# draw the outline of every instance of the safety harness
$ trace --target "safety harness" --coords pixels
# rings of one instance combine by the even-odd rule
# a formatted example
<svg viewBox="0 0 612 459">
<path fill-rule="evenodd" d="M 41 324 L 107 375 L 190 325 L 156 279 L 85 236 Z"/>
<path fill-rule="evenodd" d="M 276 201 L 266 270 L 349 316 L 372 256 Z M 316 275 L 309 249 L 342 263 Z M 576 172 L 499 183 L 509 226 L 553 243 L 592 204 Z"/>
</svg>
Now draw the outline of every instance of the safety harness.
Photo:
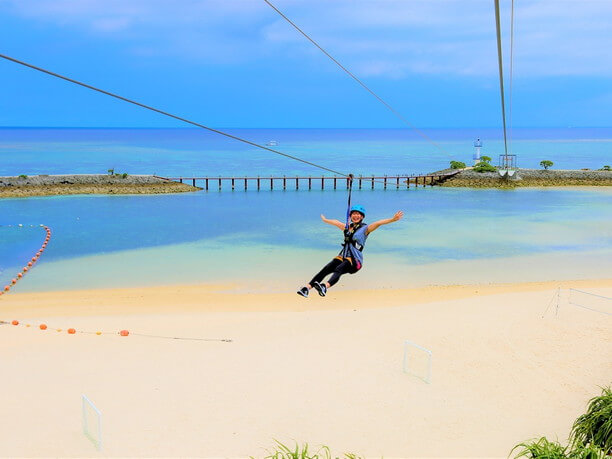
<svg viewBox="0 0 612 459">
<path fill-rule="evenodd" d="M 338 257 L 353 259 L 351 252 L 351 246 L 361 252 L 364 247 L 354 239 L 355 233 L 362 227 L 366 225 L 363 221 L 357 224 L 351 223 L 350 219 L 351 199 L 353 179 L 354 178 L 353 174 L 349 174 L 348 179 L 349 190 L 347 207 L 346 222 L 344 232 L 344 240 L 342 244 L 342 249 L 339 254 Z M 353 262 L 353 272 L 357 271 L 362 267 L 358 260 L 355 260 L 356 266 Z"/>
<path fill-rule="evenodd" d="M 355 233 L 362 227 L 365 226 L 365 223 L 361 222 L 357 224 L 350 224 L 344 231 L 344 240 L 342 244 L 342 249 L 339 255 L 340 255 L 344 258 L 348 258 L 351 257 L 350 247 L 353 247 L 362 253 L 364 246 L 357 242 L 354 238 Z"/>
</svg>

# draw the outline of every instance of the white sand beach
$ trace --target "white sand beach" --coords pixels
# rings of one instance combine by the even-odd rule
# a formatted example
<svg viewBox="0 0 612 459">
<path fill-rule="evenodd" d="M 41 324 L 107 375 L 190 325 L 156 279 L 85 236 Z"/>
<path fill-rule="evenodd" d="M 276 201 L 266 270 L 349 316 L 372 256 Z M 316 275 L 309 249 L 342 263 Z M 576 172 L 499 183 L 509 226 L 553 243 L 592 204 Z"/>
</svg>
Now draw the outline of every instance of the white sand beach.
<svg viewBox="0 0 612 459">
<path fill-rule="evenodd" d="M 370 457 L 506 457 L 514 445 L 528 439 L 543 436 L 565 442 L 574 419 L 585 410 L 587 401 L 612 381 L 612 317 L 567 304 L 569 287 L 612 297 L 612 279 L 536 283 L 428 287 L 411 289 L 331 290 L 327 298 L 301 298 L 294 294 L 242 293 L 237 285 L 199 285 L 35 293 L 11 293 L 0 298 L 1 320 L 20 320 L 20 325 L 0 325 L 3 402 L 0 456 L 7 457 L 61 456 L 66 457 L 142 456 L 263 457 L 276 439 L 292 446 L 294 441 L 328 445 L 335 455 L 350 452 Z M 430 385 L 402 370 L 405 339 L 432 351 L 432 372 Z M 87 395 L 103 413 L 103 450 L 99 453 L 81 431 L 81 394 Z M 184 340 L 147 337 L 136 334 L 189 338 L 231 339 L 231 342 Z M 552 295 L 561 287 L 558 313 Z M 116 333 L 124 328 L 132 333 L 125 338 Z M 64 331 L 71 326 L 78 331 L 73 336 Z M 44 332 L 37 327 L 41 322 L 50 326 Z"/>
</svg>

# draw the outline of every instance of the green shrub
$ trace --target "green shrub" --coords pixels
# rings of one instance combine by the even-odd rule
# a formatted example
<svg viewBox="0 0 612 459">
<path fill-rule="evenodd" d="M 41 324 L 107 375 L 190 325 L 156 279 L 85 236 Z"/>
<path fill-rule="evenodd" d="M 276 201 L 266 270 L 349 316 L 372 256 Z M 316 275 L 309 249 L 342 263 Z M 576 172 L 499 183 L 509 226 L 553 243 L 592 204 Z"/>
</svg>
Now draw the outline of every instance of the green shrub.
<svg viewBox="0 0 612 459">
<path fill-rule="evenodd" d="M 491 157 L 487 156 L 481 156 L 480 160 L 482 161 L 480 162 L 491 163 L 489 162 L 493 159 Z"/>
<path fill-rule="evenodd" d="M 497 171 L 497 168 L 491 165 L 487 162 L 481 161 L 475 165 L 473 170 L 480 173 L 485 172 L 493 172 Z"/>
<path fill-rule="evenodd" d="M 568 457 L 566 454 L 567 447 L 564 447 L 557 442 L 550 442 L 544 437 L 542 437 L 538 440 L 534 440 L 524 443 L 519 444 L 512 449 L 511 454 L 517 449 L 519 449 L 518 454 L 513 457 L 518 458 L 523 457 L 531 459 L 541 458 L 542 459 L 567 459 Z"/>
<path fill-rule="evenodd" d="M 28 176 L 24 174 L 22 174 L 18 176 L 20 177 L 18 178 L 27 179 L 28 177 Z"/>
<path fill-rule="evenodd" d="M 333 459 L 329 447 L 325 446 L 321 446 L 318 450 L 313 452 L 309 450 L 307 442 L 300 446 L 296 443 L 294 448 L 290 448 L 277 440 L 275 440 L 276 446 L 272 452 L 268 450 L 268 454 L 264 459 Z M 363 457 L 350 453 L 345 453 L 343 457 L 347 459 L 360 459 Z M 339 459 L 337 455 L 335 459 Z"/>
<path fill-rule="evenodd" d="M 548 160 L 544 160 L 539 163 L 541 167 L 542 167 L 546 170 L 548 170 L 549 167 L 552 167 L 554 163 L 552 161 Z"/>
<path fill-rule="evenodd" d="M 467 166 L 466 165 L 464 162 L 458 161 L 450 161 L 450 168 L 453 169 L 463 169 Z"/>
<path fill-rule="evenodd" d="M 577 418 L 573 425 L 570 437 L 573 445 L 587 447 L 591 445 L 595 446 L 612 456 L 612 391 L 610 387 L 602 389 L 602 394 L 591 399 L 589 402 L 586 413 Z"/>
<path fill-rule="evenodd" d="M 600 169 L 598 170 L 605 171 L 610 171 L 612 170 L 611 166 L 607 165 L 605 165 Z"/>
<path fill-rule="evenodd" d="M 128 177 L 128 173 L 125 173 L 121 174 L 121 177 L 124 179 Z"/>
<path fill-rule="evenodd" d="M 113 176 L 114 174 L 114 168 L 110 169 L 107 170 L 108 175 Z"/>
</svg>

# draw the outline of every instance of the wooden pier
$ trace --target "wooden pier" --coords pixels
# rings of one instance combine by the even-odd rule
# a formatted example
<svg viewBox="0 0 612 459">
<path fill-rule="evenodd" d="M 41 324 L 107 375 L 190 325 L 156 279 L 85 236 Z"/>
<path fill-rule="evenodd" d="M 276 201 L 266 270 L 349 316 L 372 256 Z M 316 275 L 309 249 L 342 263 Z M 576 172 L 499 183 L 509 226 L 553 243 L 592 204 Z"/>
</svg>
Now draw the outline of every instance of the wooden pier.
<svg viewBox="0 0 612 459">
<path fill-rule="evenodd" d="M 210 176 L 190 177 L 165 177 L 155 176 L 156 178 L 183 183 L 191 183 L 194 187 L 198 186 L 207 191 L 215 189 L 221 191 L 224 186 L 229 186 L 232 191 L 237 190 L 243 191 L 252 190 L 283 190 L 292 189 L 296 190 L 331 189 L 348 189 L 350 185 L 350 178 L 343 176 L 262 176 L 226 177 L 222 176 L 214 177 Z M 406 189 L 438 185 L 460 171 L 453 171 L 448 173 L 423 175 L 363 176 L 354 176 L 353 181 L 353 189 L 368 189 L 372 190 L 379 189 L 385 190 L 390 189 Z"/>
</svg>

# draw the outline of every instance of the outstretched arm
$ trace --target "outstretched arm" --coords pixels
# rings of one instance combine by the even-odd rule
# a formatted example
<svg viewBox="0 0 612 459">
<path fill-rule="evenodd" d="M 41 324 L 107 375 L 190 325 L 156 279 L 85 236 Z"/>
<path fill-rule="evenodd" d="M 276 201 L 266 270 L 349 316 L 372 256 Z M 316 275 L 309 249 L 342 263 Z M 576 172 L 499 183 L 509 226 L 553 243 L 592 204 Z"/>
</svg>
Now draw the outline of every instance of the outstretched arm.
<svg viewBox="0 0 612 459">
<path fill-rule="evenodd" d="M 321 215 L 321 219 L 326 223 L 337 227 L 342 230 L 346 229 L 345 228 L 345 224 L 339 221 L 340 220 L 327 219 L 322 213 Z"/>
<path fill-rule="evenodd" d="M 384 219 L 371 223 L 368 225 L 367 234 L 371 233 L 372 232 L 381 226 L 384 225 L 400 220 L 403 216 L 403 211 L 399 211 L 395 213 L 393 217 L 388 219 Z"/>
</svg>

